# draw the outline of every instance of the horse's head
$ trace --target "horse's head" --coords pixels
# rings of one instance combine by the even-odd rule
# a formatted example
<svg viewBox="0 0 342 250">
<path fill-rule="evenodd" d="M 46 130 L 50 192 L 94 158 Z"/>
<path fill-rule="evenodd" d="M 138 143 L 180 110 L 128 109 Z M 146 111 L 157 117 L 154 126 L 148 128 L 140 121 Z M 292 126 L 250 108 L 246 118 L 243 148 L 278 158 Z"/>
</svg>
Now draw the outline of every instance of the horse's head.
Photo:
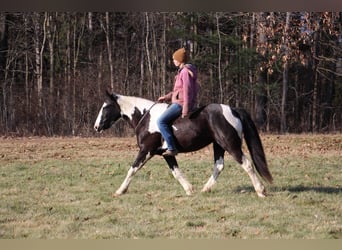
<svg viewBox="0 0 342 250">
<path fill-rule="evenodd" d="M 112 124 L 122 117 L 121 112 L 120 106 L 117 102 L 118 96 L 117 96 L 106 91 L 107 98 L 106 99 L 101 109 L 100 110 L 95 123 L 94 125 L 94 129 L 98 132 L 105 130 L 111 127 Z"/>
</svg>

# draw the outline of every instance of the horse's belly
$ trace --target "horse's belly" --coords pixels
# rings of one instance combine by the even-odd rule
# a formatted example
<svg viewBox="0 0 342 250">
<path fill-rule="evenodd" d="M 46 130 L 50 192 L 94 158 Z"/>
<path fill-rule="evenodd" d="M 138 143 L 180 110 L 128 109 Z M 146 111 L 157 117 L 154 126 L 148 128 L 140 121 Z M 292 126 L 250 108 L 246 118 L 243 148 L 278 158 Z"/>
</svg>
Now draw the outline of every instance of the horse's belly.
<svg viewBox="0 0 342 250">
<path fill-rule="evenodd" d="M 199 150 L 211 143 L 213 141 L 211 137 L 208 133 L 206 134 L 202 133 L 200 134 L 196 131 L 190 129 L 187 131 L 179 132 L 175 131 L 175 136 L 180 147 L 181 151 L 188 152 Z"/>
</svg>

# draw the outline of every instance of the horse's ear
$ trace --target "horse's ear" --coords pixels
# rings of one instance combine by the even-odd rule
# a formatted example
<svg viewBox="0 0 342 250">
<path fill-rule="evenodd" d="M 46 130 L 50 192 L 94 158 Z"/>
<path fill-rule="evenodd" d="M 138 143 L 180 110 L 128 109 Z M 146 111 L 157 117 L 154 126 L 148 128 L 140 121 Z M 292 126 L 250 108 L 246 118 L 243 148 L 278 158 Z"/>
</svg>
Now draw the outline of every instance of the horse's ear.
<svg viewBox="0 0 342 250">
<path fill-rule="evenodd" d="M 110 100 L 115 101 L 117 98 L 116 94 L 109 92 L 107 88 L 106 90 L 106 95 Z"/>
<path fill-rule="evenodd" d="M 107 88 L 105 91 L 107 97 L 111 98 L 112 96 L 112 95 L 108 90 Z"/>
</svg>

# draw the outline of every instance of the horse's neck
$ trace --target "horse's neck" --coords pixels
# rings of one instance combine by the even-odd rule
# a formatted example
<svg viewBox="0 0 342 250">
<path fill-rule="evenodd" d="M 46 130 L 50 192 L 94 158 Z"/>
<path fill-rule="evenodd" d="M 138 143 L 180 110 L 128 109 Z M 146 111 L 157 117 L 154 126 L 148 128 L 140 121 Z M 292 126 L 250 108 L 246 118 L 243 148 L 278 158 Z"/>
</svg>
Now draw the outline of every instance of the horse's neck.
<svg viewBox="0 0 342 250">
<path fill-rule="evenodd" d="M 137 97 L 125 96 L 120 95 L 118 99 L 118 103 L 120 107 L 122 114 L 128 118 L 132 124 L 133 125 L 137 123 L 140 119 L 144 113 L 145 111 L 150 109 L 154 103 L 154 102 L 149 100 Z"/>
</svg>

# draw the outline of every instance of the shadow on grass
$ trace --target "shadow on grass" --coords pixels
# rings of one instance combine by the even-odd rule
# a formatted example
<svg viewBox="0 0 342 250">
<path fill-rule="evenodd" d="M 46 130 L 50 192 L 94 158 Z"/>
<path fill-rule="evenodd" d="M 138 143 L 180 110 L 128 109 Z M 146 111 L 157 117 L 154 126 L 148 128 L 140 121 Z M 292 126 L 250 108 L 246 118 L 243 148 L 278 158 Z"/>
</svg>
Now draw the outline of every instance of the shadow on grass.
<svg viewBox="0 0 342 250">
<path fill-rule="evenodd" d="M 295 192 L 295 193 L 302 192 L 314 191 L 314 192 L 330 194 L 337 194 L 342 192 L 342 187 L 322 187 L 318 186 L 312 187 L 308 187 L 301 185 L 297 185 L 299 186 L 284 188 L 284 191 Z"/>
<path fill-rule="evenodd" d="M 282 187 L 272 186 L 268 188 L 268 192 L 272 192 L 273 193 L 278 192 L 282 192 L 287 191 L 293 193 L 311 192 L 311 191 L 319 193 L 333 194 L 337 194 L 342 193 L 342 187 L 334 187 L 314 186 L 309 186 L 297 185 L 299 186 L 287 187 Z M 239 186 L 233 190 L 233 192 L 238 193 L 246 193 L 255 192 L 253 186 Z"/>
</svg>

